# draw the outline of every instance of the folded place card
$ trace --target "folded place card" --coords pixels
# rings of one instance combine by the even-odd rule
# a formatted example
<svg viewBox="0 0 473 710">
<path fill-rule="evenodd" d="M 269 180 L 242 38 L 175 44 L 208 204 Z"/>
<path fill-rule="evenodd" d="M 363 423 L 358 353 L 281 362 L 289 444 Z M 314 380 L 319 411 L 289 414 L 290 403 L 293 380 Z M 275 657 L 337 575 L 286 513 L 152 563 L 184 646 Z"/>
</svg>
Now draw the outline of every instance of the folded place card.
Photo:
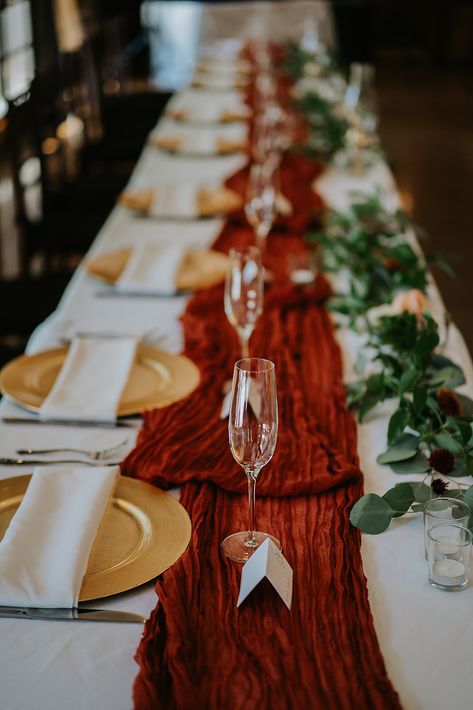
<svg viewBox="0 0 473 710">
<path fill-rule="evenodd" d="M 272 541 L 269 537 L 257 549 L 243 566 L 237 608 L 263 579 L 267 578 L 289 609 L 291 608 L 293 581 L 293 570 L 282 553 Z"/>
<path fill-rule="evenodd" d="M 56 466 L 43 466 L 35 470 L 19 508 L 15 513 L 0 544 L 0 605 L 9 606 L 57 608 L 71 608 L 77 606 L 79 593 L 91 550 L 99 527 L 119 474 L 119 467 L 89 467 L 61 469 Z"/>
<path fill-rule="evenodd" d="M 138 292 L 145 292 L 170 295 L 176 292 L 176 282 L 178 272 L 184 258 L 185 250 L 181 245 L 164 245 L 141 243 L 134 247 L 124 269 L 115 283 L 117 289 L 125 291 Z"/>
<path fill-rule="evenodd" d="M 50 392 L 40 408 L 40 417 L 47 419 L 81 419 L 111 422 L 116 420 L 117 409 L 134 361 L 137 339 L 131 336 L 127 336 L 110 339 L 90 336 L 74 339 L 59 373 Z"/>
</svg>

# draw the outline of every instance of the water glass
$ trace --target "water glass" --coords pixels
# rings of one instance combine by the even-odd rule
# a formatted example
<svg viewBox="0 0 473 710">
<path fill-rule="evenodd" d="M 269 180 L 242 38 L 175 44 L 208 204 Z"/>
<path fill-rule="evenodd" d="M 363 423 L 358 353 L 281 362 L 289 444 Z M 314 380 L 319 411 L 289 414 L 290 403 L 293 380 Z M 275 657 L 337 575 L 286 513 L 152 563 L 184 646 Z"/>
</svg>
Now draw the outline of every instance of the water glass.
<svg viewBox="0 0 473 710">
<path fill-rule="evenodd" d="M 467 504 L 460 500 L 454 498 L 444 497 L 436 497 L 426 502 L 424 506 L 424 532 L 425 554 L 427 560 L 428 531 L 438 525 L 450 523 L 461 526 L 468 527 L 471 510 Z"/>
<path fill-rule="evenodd" d="M 472 532 L 464 526 L 451 524 L 441 524 L 429 529 L 427 535 L 427 556 L 430 584 L 439 589 L 447 591 L 460 591 L 468 587 L 469 575 L 470 555 L 472 540 Z"/>
<path fill-rule="evenodd" d="M 274 363 L 268 360 L 259 358 L 245 358 L 236 363 L 234 369 L 228 431 L 230 448 L 234 458 L 246 473 L 248 486 L 249 517 L 247 530 L 229 535 L 221 544 L 224 554 L 234 561 L 245 562 L 262 542 L 269 537 L 279 549 L 280 542 L 269 533 L 256 530 L 255 503 L 256 482 L 261 469 L 271 460 L 275 449 L 278 433 L 278 414 L 275 369 Z"/>
<path fill-rule="evenodd" d="M 232 249 L 229 253 L 229 262 L 226 276 L 224 296 L 224 307 L 227 318 L 239 335 L 241 350 L 241 357 L 249 357 L 249 341 L 257 321 L 263 310 L 263 304 L 264 284 L 260 250 L 255 246 L 251 246 L 245 249 L 239 250 Z"/>
<path fill-rule="evenodd" d="M 276 213 L 276 199 L 278 192 L 278 175 L 274 165 L 270 160 L 263 163 L 253 163 L 250 169 L 245 207 L 245 214 L 247 219 L 255 234 L 257 246 L 264 252 L 267 237 L 275 219 Z"/>
</svg>

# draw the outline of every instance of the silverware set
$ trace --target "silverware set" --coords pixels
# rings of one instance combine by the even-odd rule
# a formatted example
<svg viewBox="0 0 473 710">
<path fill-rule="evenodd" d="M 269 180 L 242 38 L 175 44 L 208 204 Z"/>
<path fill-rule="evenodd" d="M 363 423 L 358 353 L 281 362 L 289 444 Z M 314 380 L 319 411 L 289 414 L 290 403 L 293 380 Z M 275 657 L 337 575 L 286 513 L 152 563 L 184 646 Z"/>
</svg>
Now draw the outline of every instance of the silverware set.
<svg viewBox="0 0 473 710">
<path fill-rule="evenodd" d="M 113 458 L 127 445 L 128 438 L 114 445 L 100 450 L 88 450 L 70 447 L 42 449 L 19 449 L 15 452 L 22 457 L 19 458 L 9 457 L 0 458 L 0 465 L 6 465 L 10 466 L 21 465 L 42 465 L 65 464 L 79 464 L 91 466 L 117 465 L 117 461 L 109 462 L 108 459 Z M 84 458 L 66 459 L 44 459 L 24 458 L 24 456 L 51 454 L 69 452 L 81 454 Z"/>
</svg>

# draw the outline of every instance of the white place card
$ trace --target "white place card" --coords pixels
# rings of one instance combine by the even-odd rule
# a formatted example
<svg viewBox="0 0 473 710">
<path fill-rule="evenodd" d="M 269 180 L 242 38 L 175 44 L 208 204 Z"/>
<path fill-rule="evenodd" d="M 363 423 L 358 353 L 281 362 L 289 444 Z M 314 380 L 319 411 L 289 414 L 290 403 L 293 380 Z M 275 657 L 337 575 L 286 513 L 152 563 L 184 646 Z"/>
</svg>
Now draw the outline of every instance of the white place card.
<svg viewBox="0 0 473 710">
<path fill-rule="evenodd" d="M 291 608 L 293 581 L 293 570 L 282 553 L 275 545 L 270 538 L 267 538 L 253 554 L 243 567 L 242 572 L 239 595 L 237 603 L 237 608 L 261 581 L 266 577 L 275 589 L 289 609 Z"/>
</svg>

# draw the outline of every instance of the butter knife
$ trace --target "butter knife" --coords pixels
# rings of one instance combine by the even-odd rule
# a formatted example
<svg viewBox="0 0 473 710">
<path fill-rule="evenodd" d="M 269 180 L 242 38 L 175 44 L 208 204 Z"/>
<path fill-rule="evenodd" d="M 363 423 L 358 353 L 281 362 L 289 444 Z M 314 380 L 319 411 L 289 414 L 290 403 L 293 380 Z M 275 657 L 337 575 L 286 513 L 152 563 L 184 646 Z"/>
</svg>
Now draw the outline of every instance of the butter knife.
<svg viewBox="0 0 473 710">
<path fill-rule="evenodd" d="M 0 457 L 0 465 L 10 466 L 33 465 L 73 464 L 77 464 L 89 466 L 117 466 L 121 462 L 113 461 L 115 462 L 101 461 L 89 461 L 86 459 L 41 459 L 19 458 L 12 458 Z"/>
<path fill-rule="evenodd" d="M 91 420 L 73 420 L 51 419 L 35 419 L 28 417 L 13 417 L 8 416 L 0 418 L 0 422 L 7 424 L 34 424 L 60 426 L 89 427 L 112 429 L 118 427 L 133 428 L 137 428 L 141 426 L 142 422 L 141 418 L 135 422 L 133 421 L 119 421 L 109 423 L 101 421 Z"/>
<path fill-rule="evenodd" d="M 146 622 L 146 618 L 134 613 L 121 611 L 84 608 L 34 608 L 20 607 L 0 606 L 0 618 L 31 619 L 69 621 L 84 621 L 107 622 L 130 623 L 138 623 L 143 624 Z"/>
</svg>

